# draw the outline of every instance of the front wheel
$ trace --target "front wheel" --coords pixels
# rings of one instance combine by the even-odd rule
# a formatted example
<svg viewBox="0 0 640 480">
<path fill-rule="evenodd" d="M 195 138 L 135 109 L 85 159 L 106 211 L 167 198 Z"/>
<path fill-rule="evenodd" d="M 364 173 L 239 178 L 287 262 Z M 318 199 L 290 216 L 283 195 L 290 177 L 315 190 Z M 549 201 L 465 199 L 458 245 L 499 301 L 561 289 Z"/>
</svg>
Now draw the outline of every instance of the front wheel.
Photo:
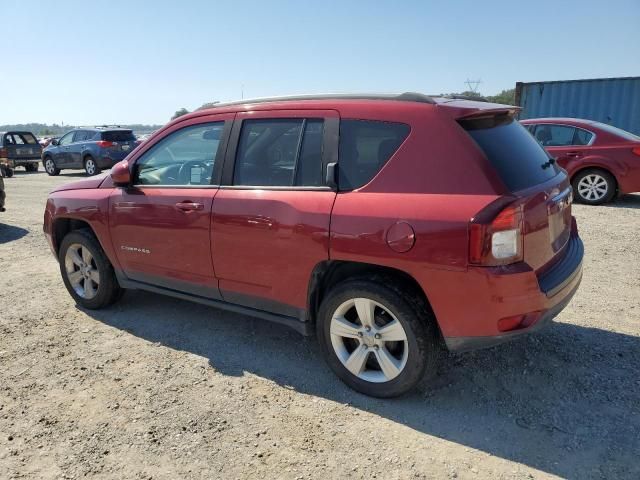
<svg viewBox="0 0 640 480">
<path fill-rule="evenodd" d="M 588 169 L 580 172 L 575 176 L 572 182 L 572 186 L 575 198 L 581 203 L 592 205 L 599 205 L 610 202 L 616 194 L 616 182 L 614 177 L 608 172 L 598 169 Z"/>
<path fill-rule="evenodd" d="M 100 173 L 100 169 L 98 168 L 97 164 L 93 158 L 93 157 L 89 156 L 85 158 L 84 163 L 85 170 L 87 174 L 87 175 L 92 176 L 97 174 Z"/>
<path fill-rule="evenodd" d="M 57 168 L 55 163 L 53 159 L 50 157 L 45 157 L 44 161 L 44 165 L 46 173 L 51 176 L 56 176 L 60 173 L 60 169 Z"/>
<path fill-rule="evenodd" d="M 393 288 L 366 280 L 352 280 L 341 283 L 332 289 L 322 303 L 317 320 L 317 333 L 323 354 L 330 367 L 342 381 L 355 390 L 367 395 L 384 398 L 402 395 L 415 387 L 427 371 L 435 371 L 438 348 L 435 320 L 424 305 L 414 301 Z"/>
<path fill-rule="evenodd" d="M 67 290 L 78 304 L 89 309 L 98 309 L 106 307 L 113 303 L 120 297 L 121 289 L 116 278 L 114 270 L 99 243 L 89 230 L 83 229 L 74 231 L 65 236 L 60 246 L 59 257 L 60 270 Z"/>
</svg>

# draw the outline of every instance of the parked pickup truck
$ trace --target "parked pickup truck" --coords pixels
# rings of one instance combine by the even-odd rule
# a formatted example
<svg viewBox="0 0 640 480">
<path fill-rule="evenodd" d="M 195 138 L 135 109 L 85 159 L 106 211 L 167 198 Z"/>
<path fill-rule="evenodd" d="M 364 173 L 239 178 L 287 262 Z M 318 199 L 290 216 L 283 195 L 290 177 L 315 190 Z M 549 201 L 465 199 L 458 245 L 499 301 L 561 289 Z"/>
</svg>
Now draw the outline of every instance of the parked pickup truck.
<svg viewBox="0 0 640 480">
<path fill-rule="evenodd" d="M 10 132 L 0 132 L 0 166 L 3 176 L 12 177 L 14 169 L 19 166 L 24 167 L 27 172 L 37 171 L 42 152 L 42 148 L 33 133 L 25 131 L 14 131 Z"/>
</svg>

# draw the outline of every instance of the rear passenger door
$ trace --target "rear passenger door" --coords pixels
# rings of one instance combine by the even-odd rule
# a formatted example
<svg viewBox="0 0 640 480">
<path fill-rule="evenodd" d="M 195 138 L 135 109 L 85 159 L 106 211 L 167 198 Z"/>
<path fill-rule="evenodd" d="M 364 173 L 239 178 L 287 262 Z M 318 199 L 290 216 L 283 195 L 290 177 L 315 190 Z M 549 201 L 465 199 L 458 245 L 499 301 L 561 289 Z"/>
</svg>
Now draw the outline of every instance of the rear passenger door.
<svg viewBox="0 0 640 480">
<path fill-rule="evenodd" d="M 338 125 L 338 112 L 330 110 L 282 110 L 240 113 L 236 116 L 224 165 L 221 186 L 213 204 L 212 247 L 213 262 L 223 298 L 227 301 L 284 315 L 301 317 L 306 309 L 308 283 L 314 268 L 319 262 L 329 260 L 329 221 L 336 193 L 326 182 L 326 166 L 337 159 Z"/>
<path fill-rule="evenodd" d="M 537 124 L 535 131 L 535 137 L 545 148 L 551 156 L 555 158 L 560 166 L 566 169 L 569 162 L 573 160 L 578 160 L 584 156 L 593 136 L 591 132 L 569 125 L 547 124 Z"/>
</svg>

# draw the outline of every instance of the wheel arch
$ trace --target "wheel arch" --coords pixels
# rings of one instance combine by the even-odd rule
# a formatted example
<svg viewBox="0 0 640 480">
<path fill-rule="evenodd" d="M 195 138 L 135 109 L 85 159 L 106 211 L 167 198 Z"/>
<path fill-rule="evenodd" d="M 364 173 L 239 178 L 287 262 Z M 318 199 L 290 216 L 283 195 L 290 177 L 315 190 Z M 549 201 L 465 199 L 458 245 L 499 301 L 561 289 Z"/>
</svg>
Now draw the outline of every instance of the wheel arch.
<svg viewBox="0 0 640 480">
<path fill-rule="evenodd" d="M 98 236 L 96 234 L 94 229 L 89 222 L 83 219 L 79 219 L 70 217 L 60 217 L 53 220 L 52 231 L 52 240 L 56 256 L 59 254 L 60 245 L 65 236 L 69 233 L 76 230 L 86 229 L 89 230 L 99 243 L 101 243 Z"/>
<path fill-rule="evenodd" d="M 414 277 L 404 271 L 390 267 L 374 264 L 359 262 L 331 260 L 318 263 L 313 270 L 309 282 L 307 303 L 308 321 L 315 324 L 321 302 L 332 287 L 342 281 L 351 278 L 365 279 L 370 278 L 385 278 L 393 281 L 394 290 L 414 295 L 436 320 L 438 335 L 442 338 L 440 327 L 427 295 Z"/>
</svg>

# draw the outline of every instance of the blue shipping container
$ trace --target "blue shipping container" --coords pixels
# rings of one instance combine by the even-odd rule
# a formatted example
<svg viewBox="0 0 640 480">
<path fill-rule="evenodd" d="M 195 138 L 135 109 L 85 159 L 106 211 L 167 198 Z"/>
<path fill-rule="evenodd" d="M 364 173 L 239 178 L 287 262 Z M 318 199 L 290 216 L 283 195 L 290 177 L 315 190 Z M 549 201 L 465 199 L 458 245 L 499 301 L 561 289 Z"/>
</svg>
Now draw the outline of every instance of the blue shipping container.
<svg viewBox="0 0 640 480">
<path fill-rule="evenodd" d="M 523 119 L 547 117 L 568 117 L 589 119 L 609 124 L 636 134 L 640 136 L 640 77 L 626 77 L 620 78 L 591 79 L 524 83 L 520 82 L 516 83 L 516 104 L 522 108 L 519 118 Z"/>
</svg>

